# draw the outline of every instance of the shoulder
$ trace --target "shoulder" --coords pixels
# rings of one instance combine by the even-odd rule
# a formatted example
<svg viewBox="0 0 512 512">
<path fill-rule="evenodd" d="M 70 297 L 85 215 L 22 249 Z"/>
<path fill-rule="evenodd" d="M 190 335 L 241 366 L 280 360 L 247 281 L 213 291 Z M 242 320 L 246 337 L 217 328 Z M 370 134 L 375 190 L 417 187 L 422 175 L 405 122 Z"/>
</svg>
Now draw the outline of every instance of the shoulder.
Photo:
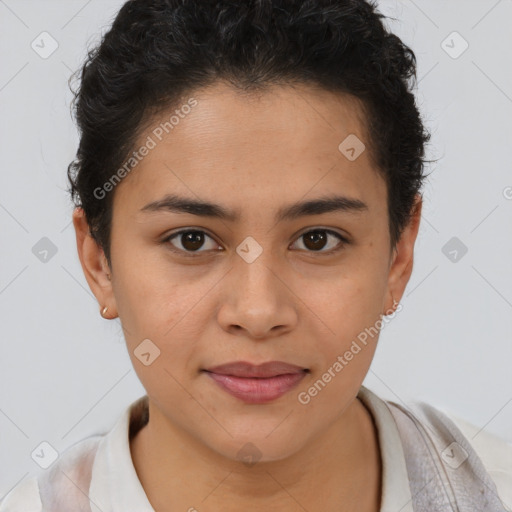
<svg viewBox="0 0 512 512">
<path fill-rule="evenodd" d="M 489 486 L 484 490 L 492 496 L 493 492 L 490 486 L 495 483 L 495 489 L 494 493 L 506 510 L 512 512 L 512 444 L 476 426 L 444 409 L 434 407 L 426 402 L 414 401 L 409 403 L 407 409 L 394 402 L 387 402 L 392 408 L 396 419 L 408 417 L 416 423 L 416 427 L 402 427 L 406 439 L 420 424 L 424 435 L 429 438 L 431 444 L 447 465 L 454 469 L 458 468 L 467 458 L 470 463 L 470 473 L 475 472 L 477 478 L 483 478 L 488 480 Z M 488 476 L 484 477 L 480 471 L 486 472 Z M 457 446 L 450 449 L 452 444 Z"/>
<path fill-rule="evenodd" d="M 63 500 L 72 504 L 77 504 L 84 498 L 79 495 L 76 484 L 81 488 L 88 488 L 90 482 L 95 455 L 100 441 L 104 438 L 104 434 L 91 436 L 78 442 L 63 451 L 59 458 L 47 469 L 24 480 L 13 488 L 0 502 L 0 512 L 43 512 L 48 505 L 52 505 Z"/>
<path fill-rule="evenodd" d="M 114 424 L 111 429 L 92 435 L 73 444 L 65 449 L 50 467 L 27 478 L 17 485 L 0 500 L 0 512 L 40 512 L 57 509 L 89 510 L 89 497 L 79 489 L 91 489 L 91 485 L 98 482 L 102 484 L 100 495 L 105 489 L 105 466 L 105 461 L 110 461 L 109 442 L 116 444 L 118 450 L 128 450 L 126 457 L 129 457 L 128 438 L 147 421 L 147 395 L 143 395 L 127 406 Z"/>
<path fill-rule="evenodd" d="M 447 411 L 443 411 L 446 416 L 456 425 L 469 442 L 480 458 L 485 468 L 495 483 L 500 497 L 506 507 L 512 511 L 512 443 L 508 442 L 501 438 L 490 433 Z"/>
<path fill-rule="evenodd" d="M 0 502 L 0 512 L 43 512 L 42 504 L 41 502 L 37 477 L 31 477 L 31 478 L 24 480 L 8 493 Z"/>
</svg>

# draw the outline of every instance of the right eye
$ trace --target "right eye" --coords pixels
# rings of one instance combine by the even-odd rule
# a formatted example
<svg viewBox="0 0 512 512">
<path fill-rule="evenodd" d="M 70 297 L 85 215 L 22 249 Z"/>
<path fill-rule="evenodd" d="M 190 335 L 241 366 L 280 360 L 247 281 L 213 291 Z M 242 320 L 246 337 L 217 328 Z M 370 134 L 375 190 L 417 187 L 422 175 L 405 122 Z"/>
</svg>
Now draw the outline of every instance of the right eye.
<svg viewBox="0 0 512 512">
<path fill-rule="evenodd" d="M 181 230 L 166 237 L 162 242 L 163 243 L 170 242 L 171 248 L 170 246 L 171 251 L 189 256 L 193 256 L 200 255 L 197 253 L 203 253 L 208 251 L 199 251 L 203 246 L 205 242 L 205 237 L 211 240 L 215 243 L 211 250 L 215 250 L 215 247 L 219 247 L 213 239 L 205 232 L 201 230 L 189 229 Z M 173 242 L 175 238 L 177 240 L 178 248 Z"/>
</svg>

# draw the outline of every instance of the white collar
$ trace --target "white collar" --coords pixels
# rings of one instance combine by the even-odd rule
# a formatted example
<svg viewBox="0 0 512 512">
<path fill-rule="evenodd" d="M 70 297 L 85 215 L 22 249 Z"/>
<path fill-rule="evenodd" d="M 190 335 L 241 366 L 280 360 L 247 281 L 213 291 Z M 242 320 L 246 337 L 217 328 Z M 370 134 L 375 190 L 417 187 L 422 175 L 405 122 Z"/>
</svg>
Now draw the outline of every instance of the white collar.
<svg viewBox="0 0 512 512">
<path fill-rule="evenodd" d="M 93 467 L 89 496 L 93 503 L 99 506 L 101 510 L 116 512 L 154 512 L 135 470 L 131 456 L 129 440 L 129 431 L 130 419 L 133 419 L 134 412 L 140 410 L 138 406 L 148 395 L 144 395 L 130 404 L 123 412 L 114 426 L 102 440 L 99 445 Z"/>
<path fill-rule="evenodd" d="M 399 432 L 394 419 L 386 403 L 368 388 L 361 386 L 358 397 L 368 409 L 374 419 L 378 433 L 382 464 L 382 495 L 380 512 L 413 512 L 413 506 L 404 452 Z"/>
</svg>

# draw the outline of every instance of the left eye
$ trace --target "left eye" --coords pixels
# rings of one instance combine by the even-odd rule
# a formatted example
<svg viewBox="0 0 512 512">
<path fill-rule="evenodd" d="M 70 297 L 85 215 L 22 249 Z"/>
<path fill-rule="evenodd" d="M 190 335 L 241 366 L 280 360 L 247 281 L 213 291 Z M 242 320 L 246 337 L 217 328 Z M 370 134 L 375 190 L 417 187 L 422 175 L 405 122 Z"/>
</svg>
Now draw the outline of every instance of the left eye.
<svg viewBox="0 0 512 512">
<path fill-rule="evenodd" d="M 304 239 L 303 245 L 308 252 L 314 252 L 331 253 L 340 250 L 348 241 L 342 236 L 336 232 L 326 229 L 314 229 L 301 234 L 298 238 L 299 241 Z M 169 242 L 176 248 L 172 251 L 189 253 L 206 252 L 198 250 L 205 244 L 205 239 L 209 239 L 212 243 L 210 250 L 214 250 L 218 245 L 208 234 L 200 230 L 183 230 L 169 236 L 162 241 Z M 338 243 L 334 247 L 327 250 L 323 250 L 327 245 L 329 237 L 338 239 Z M 176 238 L 182 247 L 176 247 L 172 242 Z"/>
<path fill-rule="evenodd" d="M 298 240 L 304 239 L 305 243 L 302 244 L 308 249 L 314 249 L 307 252 L 314 252 L 331 253 L 340 250 L 348 241 L 342 236 L 336 232 L 326 229 L 315 229 L 306 232 L 299 236 Z M 321 252 L 319 249 L 324 249 L 326 245 L 329 236 L 336 238 L 339 243 L 332 248 Z"/>
</svg>

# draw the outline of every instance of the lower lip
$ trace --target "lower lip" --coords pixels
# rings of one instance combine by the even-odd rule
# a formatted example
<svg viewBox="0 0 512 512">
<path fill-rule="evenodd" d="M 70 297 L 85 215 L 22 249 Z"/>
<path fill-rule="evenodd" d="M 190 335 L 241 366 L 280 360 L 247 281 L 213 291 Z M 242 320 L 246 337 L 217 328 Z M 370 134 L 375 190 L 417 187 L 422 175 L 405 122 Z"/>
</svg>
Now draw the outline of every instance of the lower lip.
<svg viewBox="0 0 512 512">
<path fill-rule="evenodd" d="M 280 375 L 268 378 L 245 378 L 206 372 L 219 386 L 233 396 L 242 400 L 247 403 L 265 403 L 277 399 L 295 387 L 305 376 L 307 372 Z"/>
</svg>

